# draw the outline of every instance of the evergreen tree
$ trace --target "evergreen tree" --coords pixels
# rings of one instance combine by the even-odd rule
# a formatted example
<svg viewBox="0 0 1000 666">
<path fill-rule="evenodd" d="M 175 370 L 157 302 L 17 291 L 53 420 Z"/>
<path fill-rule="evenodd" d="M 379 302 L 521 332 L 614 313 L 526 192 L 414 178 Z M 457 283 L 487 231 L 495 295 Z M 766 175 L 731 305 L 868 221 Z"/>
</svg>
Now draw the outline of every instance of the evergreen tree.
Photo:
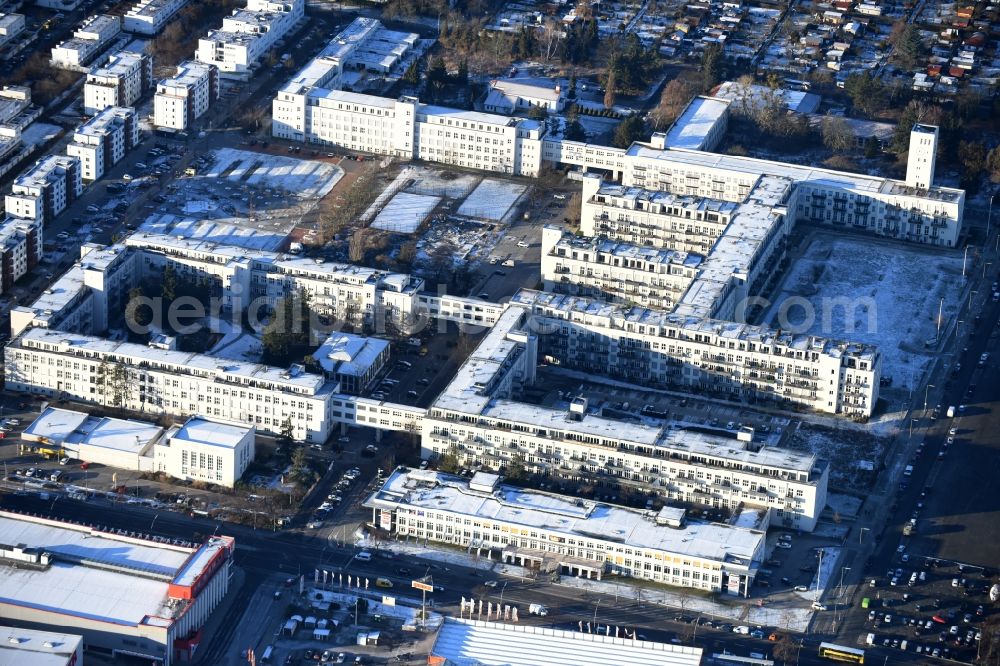
<svg viewBox="0 0 1000 666">
<path fill-rule="evenodd" d="M 645 127 L 641 118 L 637 115 L 632 115 L 623 120 L 616 129 L 613 139 L 613 145 L 620 148 L 628 148 L 633 142 L 641 140 L 645 137 Z"/>
<path fill-rule="evenodd" d="M 701 68 L 702 90 L 706 92 L 716 85 L 722 80 L 723 74 L 723 54 L 721 45 L 716 42 L 707 45 L 703 53 L 701 63 Z"/>
<path fill-rule="evenodd" d="M 405 71 L 402 77 L 403 82 L 410 85 L 419 85 L 420 80 L 418 60 L 413 60 Z"/>
</svg>

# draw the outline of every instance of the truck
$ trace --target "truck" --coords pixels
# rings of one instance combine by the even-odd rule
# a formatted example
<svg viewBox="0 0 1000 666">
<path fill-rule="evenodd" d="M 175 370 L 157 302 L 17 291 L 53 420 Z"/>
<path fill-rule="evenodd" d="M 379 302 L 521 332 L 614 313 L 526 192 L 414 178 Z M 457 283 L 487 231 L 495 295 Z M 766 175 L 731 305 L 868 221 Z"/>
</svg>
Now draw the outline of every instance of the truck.
<svg viewBox="0 0 1000 666">
<path fill-rule="evenodd" d="M 948 407 L 947 412 L 947 417 L 950 418 L 954 418 L 955 414 L 955 405 L 954 407 L 953 405 Z"/>
<path fill-rule="evenodd" d="M 875 644 L 876 639 L 876 635 L 873 633 L 868 633 L 866 639 L 866 644 L 869 646 L 874 646 Z"/>
<path fill-rule="evenodd" d="M 904 470 L 903 475 L 906 476 L 912 476 L 914 469 L 912 465 L 907 465 Z"/>
<path fill-rule="evenodd" d="M 548 612 L 547 608 L 541 604 L 534 603 L 529 605 L 529 614 L 543 617 L 547 616 Z"/>
</svg>

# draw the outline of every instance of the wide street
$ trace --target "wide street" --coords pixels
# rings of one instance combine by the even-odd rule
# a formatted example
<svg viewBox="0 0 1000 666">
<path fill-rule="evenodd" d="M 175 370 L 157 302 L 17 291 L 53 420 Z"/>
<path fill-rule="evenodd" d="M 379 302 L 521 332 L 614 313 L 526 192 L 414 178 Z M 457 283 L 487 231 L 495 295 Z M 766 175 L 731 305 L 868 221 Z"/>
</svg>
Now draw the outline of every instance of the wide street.
<svg viewBox="0 0 1000 666">
<path fill-rule="evenodd" d="M 581 621 L 633 628 L 648 639 L 665 641 L 694 634 L 692 642 L 710 652 L 727 651 L 744 656 L 752 652 L 771 653 L 774 643 L 714 629 L 673 621 L 678 611 L 623 597 L 596 594 L 546 582 L 505 578 L 430 558 L 386 559 L 378 556 L 368 563 L 354 560 L 357 548 L 343 547 L 300 531 L 271 532 L 172 513 L 155 511 L 136 505 L 114 505 L 103 500 L 80 501 L 21 492 L 4 495 L 2 507 L 140 533 L 196 540 L 216 532 L 236 537 L 235 563 L 247 573 L 243 587 L 229 591 L 234 598 L 214 637 L 200 654 L 202 664 L 211 664 L 225 650 L 251 598 L 267 578 L 305 575 L 309 581 L 316 566 L 374 578 L 387 575 L 398 585 L 405 585 L 412 577 L 430 573 L 436 586 L 443 588 L 434 594 L 434 610 L 457 616 L 459 598 L 465 596 L 496 602 L 517 603 L 523 610 L 529 603 L 542 603 L 551 610 L 547 618 L 533 618 L 522 612 L 522 622 L 572 629 Z M 827 663 L 817 657 L 815 646 L 823 637 L 810 635 L 804 642 L 799 662 L 803 664 Z M 875 650 L 877 662 L 904 663 L 906 655 L 892 650 Z M 498 580 L 496 588 L 484 587 L 486 580 Z M 402 575 L 398 570 L 405 566 L 410 573 Z"/>
</svg>

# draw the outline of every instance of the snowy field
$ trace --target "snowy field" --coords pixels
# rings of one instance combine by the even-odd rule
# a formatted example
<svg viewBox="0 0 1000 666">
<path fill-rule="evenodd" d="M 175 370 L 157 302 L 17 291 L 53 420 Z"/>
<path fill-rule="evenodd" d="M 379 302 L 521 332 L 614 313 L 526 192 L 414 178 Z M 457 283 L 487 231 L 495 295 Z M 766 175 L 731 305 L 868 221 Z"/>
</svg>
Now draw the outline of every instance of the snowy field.
<svg viewBox="0 0 1000 666">
<path fill-rule="evenodd" d="M 214 152 L 215 160 L 209 171 L 203 175 L 210 178 L 223 178 L 248 184 L 274 188 L 304 199 L 317 199 L 327 195 L 344 174 L 339 167 L 322 162 L 305 160 L 226 148 Z"/>
<path fill-rule="evenodd" d="M 876 480 L 881 461 L 888 441 L 871 433 L 856 429 L 833 429 L 804 423 L 800 423 L 799 427 L 785 439 L 782 446 L 792 450 L 812 452 L 818 457 L 829 462 L 831 466 L 830 479 L 830 487 L 859 491 L 865 491 L 871 488 Z M 872 469 L 867 469 L 861 462 L 872 462 Z"/>
<path fill-rule="evenodd" d="M 441 197 L 400 192 L 395 195 L 379 213 L 371 225 L 373 228 L 400 233 L 414 233 L 440 202 Z"/>
<path fill-rule="evenodd" d="M 286 237 L 286 233 L 244 226 L 219 220 L 202 220 L 168 214 L 153 214 L 139 228 L 138 233 L 164 234 L 208 241 L 256 250 L 275 251 L 281 246 Z"/>
<path fill-rule="evenodd" d="M 526 190 L 526 186 L 499 180 L 489 179 L 484 179 L 474 191 L 466 198 L 457 212 L 462 216 L 498 221 L 504 219 L 508 212 Z"/>
<path fill-rule="evenodd" d="M 866 343 L 878 347 L 883 357 L 882 375 L 894 378 L 896 388 L 915 389 L 927 365 L 934 357 L 933 350 L 926 347 L 924 342 L 935 337 L 939 306 L 943 300 L 942 328 L 946 327 L 958 311 L 962 280 L 962 253 L 935 248 L 924 250 L 917 247 L 885 243 L 866 238 L 840 238 L 820 233 L 811 243 L 793 267 L 773 301 L 765 319 L 770 325 L 836 339 Z M 803 305 L 807 302 L 812 310 L 808 313 Z"/>
</svg>

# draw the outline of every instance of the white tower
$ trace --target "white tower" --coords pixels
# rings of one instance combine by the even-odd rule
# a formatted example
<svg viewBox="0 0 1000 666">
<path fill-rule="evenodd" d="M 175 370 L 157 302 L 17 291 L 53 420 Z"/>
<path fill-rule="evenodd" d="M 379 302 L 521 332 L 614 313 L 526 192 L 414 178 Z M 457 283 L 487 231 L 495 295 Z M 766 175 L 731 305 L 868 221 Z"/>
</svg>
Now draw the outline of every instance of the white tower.
<svg viewBox="0 0 1000 666">
<path fill-rule="evenodd" d="M 907 164 L 906 182 L 908 186 L 924 190 L 928 189 L 933 185 L 938 134 L 938 126 L 919 124 L 914 125 L 911 131 Z"/>
</svg>

